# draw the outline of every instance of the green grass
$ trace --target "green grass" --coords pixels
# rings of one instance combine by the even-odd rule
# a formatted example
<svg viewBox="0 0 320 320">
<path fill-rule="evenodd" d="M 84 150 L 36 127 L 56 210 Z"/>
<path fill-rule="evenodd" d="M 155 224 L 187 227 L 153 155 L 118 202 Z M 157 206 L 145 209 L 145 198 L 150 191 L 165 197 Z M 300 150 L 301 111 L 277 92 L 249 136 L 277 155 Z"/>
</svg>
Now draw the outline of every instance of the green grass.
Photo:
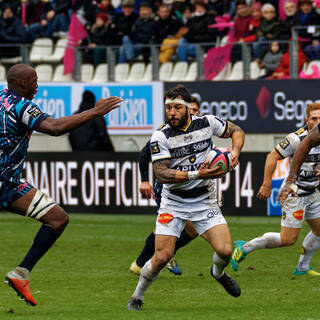
<svg viewBox="0 0 320 320">
<path fill-rule="evenodd" d="M 299 256 L 301 243 L 308 230 L 305 224 L 298 241 L 293 247 L 270 250 L 263 250 L 252 253 L 240 266 L 240 270 L 234 273 L 229 265 L 227 271 L 237 279 L 242 289 L 241 297 L 236 299 L 228 295 L 219 284 L 212 279 L 209 273 L 209 269 L 212 263 L 212 252 L 208 244 L 200 237 L 178 252 L 178 261 L 183 270 L 182 277 L 171 275 L 167 270 L 163 270 L 158 279 L 147 291 L 142 312 L 126 311 L 126 304 L 137 283 L 138 277 L 128 272 L 129 265 L 136 257 L 144 243 L 144 239 L 154 227 L 155 216 L 127 215 L 79 215 L 71 215 L 71 222 L 63 235 L 45 257 L 37 264 L 31 275 L 31 288 L 39 306 L 32 307 L 19 300 L 11 288 L 0 284 L 0 320 L 15 319 L 31 320 L 134 319 L 181 319 L 185 320 L 212 319 L 299 319 L 312 320 L 319 319 L 320 278 L 304 277 L 293 277 L 292 272 Z M 1 254 L 0 275 L 3 279 L 6 273 L 20 262 L 39 227 L 39 223 L 11 214 L 0 213 L 0 250 Z M 247 240 L 268 231 L 279 231 L 280 218 L 262 217 L 227 218 L 233 239 L 242 239 Z M 312 260 L 315 269 L 320 269 L 319 252 Z"/>
</svg>

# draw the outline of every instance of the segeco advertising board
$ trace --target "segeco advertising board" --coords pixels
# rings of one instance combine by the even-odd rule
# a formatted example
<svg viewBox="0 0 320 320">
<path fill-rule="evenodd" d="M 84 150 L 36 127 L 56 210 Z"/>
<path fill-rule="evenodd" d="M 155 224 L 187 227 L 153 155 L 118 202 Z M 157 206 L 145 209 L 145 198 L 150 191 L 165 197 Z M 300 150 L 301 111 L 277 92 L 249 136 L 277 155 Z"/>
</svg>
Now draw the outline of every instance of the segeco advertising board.
<svg viewBox="0 0 320 320">
<path fill-rule="evenodd" d="M 304 125 L 305 121 L 305 110 L 307 105 L 313 102 L 320 102 L 320 94 L 318 88 L 320 84 L 320 80 L 258 80 L 256 81 L 231 81 L 217 82 L 213 81 L 195 82 L 183 82 L 182 84 L 195 96 L 199 99 L 201 106 L 201 114 L 212 114 L 233 122 L 238 125 L 247 133 L 286 133 L 294 131 Z M 178 83 L 165 83 L 165 90 L 170 89 Z"/>
<path fill-rule="evenodd" d="M 33 101 L 45 112 L 55 118 L 59 118 L 64 116 L 68 116 L 75 112 L 79 107 L 83 91 L 88 90 L 92 91 L 95 95 L 97 100 L 101 98 L 107 98 L 113 96 L 118 96 L 123 98 L 123 102 L 121 103 L 121 107 L 106 115 L 106 120 L 110 134 L 128 135 L 151 134 L 164 122 L 163 103 L 163 82 L 151 82 L 146 84 L 118 83 L 109 83 L 96 85 L 83 83 L 61 83 L 57 84 L 47 83 L 39 83 L 38 92 Z M 0 89 L 5 88 L 6 84 L 0 83 Z"/>
</svg>

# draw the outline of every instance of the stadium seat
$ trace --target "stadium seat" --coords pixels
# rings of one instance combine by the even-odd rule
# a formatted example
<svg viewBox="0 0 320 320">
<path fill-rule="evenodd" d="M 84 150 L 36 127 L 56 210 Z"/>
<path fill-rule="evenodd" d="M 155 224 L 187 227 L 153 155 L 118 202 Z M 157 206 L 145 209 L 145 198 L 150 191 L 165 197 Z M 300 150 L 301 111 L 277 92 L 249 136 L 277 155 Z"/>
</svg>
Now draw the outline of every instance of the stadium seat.
<svg viewBox="0 0 320 320">
<path fill-rule="evenodd" d="M 95 72 L 93 78 L 91 82 L 98 83 L 103 83 L 108 81 L 108 67 L 107 63 L 103 63 L 101 64 L 100 64 L 96 67 Z"/>
<path fill-rule="evenodd" d="M 54 72 L 54 74 L 52 80 L 54 82 L 68 82 L 72 81 L 72 74 L 70 73 L 65 75 L 63 74 L 64 70 L 64 66 L 63 64 L 59 64 L 56 68 Z"/>
<path fill-rule="evenodd" d="M 229 80 L 242 80 L 243 78 L 243 63 L 242 61 L 238 61 L 233 65 L 230 76 L 226 79 Z"/>
<path fill-rule="evenodd" d="M 260 69 L 256 61 L 251 61 L 250 66 L 250 79 L 255 79 L 259 78 L 260 74 Z"/>
<path fill-rule="evenodd" d="M 231 73 L 231 64 L 232 63 L 228 62 L 216 77 L 213 78 L 212 81 L 219 81 L 228 80 L 229 77 Z"/>
<path fill-rule="evenodd" d="M 266 74 L 266 70 L 267 69 L 263 68 L 261 69 L 260 70 L 259 77 L 265 76 Z"/>
<path fill-rule="evenodd" d="M 32 45 L 29 58 L 30 62 L 41 62 L 46 60 L 46 57 L 50 56 L 52 53 L 53 47 L 53 43 L 52 39 L 48 38 L 39 38 L 34 41 Z"/>
<path fill-rule="evenodd" d="M 186 81 L 195 81 L 197 78 L 197 62 L 195 61 L 193 61 L 189 66 L 185 80 Z"/>
<path fill-rule="evenodd" d="M 145 69 L 144 75 L 142 81 L 143 81 L 147 82 L 152 81 L 152 63 L 148 63 Z"/>
<path fill-rule="evenodd" d="M 6 70 L 4 66 L 2 65 L 0 65 L 0 81 L 5 81 L 6 79 Z"/>
<path fill-rule="evenodd" d="M 159 71 L 159 80 L 162 81 L 170 81 L 171 76 L 173 67 L 173 63 L 170 61 L 165 63 L 164 63 L 160 66 Z"/>
<path fill-rule="evenodd" d="M 128 77 L 129 73 L 129 64 L 127 63 L 120 63 L 115 66 L 115 81 L 120 82 L 126 81 Z"/>
<path fill-rule="evenodd" d="M 6 58 L 1 58 L 1 63 L 6 64 L 12 64 L 21 63 L 22 61 L 22 57 L 20 56 L 16 56 L 18 57 Z"/>
<path fill-rule="evenodd" d="M 81 64 L 80 75 L 80 81 L 83 82 L 90 82 L 92 80 L 94 71 L 94 66 L 92 64 L 88 63 L 83 63 L 85 64 Z"/>
<path fill-rule="evenodd" d="M 180 62 L 176 62 L 176 63 L 174 66 L 173 71 L 171 76 L 170 81 L 184 81 L 186 77 L 188 68 L 188 64 L 187 62 L 179 61 Z"/>
<path fill-rule="evenodd" d="M 228 35 L 227 35 L 223 37 L 220 42 L 219 46 L 221 47 L 226 45 L 228 40 Z"/>
<path fill-rule="evenodd" d="M 37 72 L 38 77 L 38 81 L 46 81 L 48 82 L 52 80 L 53 71 L 53 67 L 49 64 L 40 64 L 35 67 L 35 71 Z"/>
<path fill-rule="evenodd" d="M 47 62 L 61 62 L 63 58 L 65 53 L 65 49 L 67 44 L 67 39 L 65 38 L 58 40 L 55 46 L 54 52 L 50 55 L 44 58 L 44 61 Z"/>
<path fill-rule="evenodd" d="M 142 62 L 137 62 L 133 64 L 130 69 L 129 75 L 127 79 L 127 81 L 132 82 L 139 81 L 143 81 L 143 79 L 145 71 L 145 64 Z"/>
</svg>

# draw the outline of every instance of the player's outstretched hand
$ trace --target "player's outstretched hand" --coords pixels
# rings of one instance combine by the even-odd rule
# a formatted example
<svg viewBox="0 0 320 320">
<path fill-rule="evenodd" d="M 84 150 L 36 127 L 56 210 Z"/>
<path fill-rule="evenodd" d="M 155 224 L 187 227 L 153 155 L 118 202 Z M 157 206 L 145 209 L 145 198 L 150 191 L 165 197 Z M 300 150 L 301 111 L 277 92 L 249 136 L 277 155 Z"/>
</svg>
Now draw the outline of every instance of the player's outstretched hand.
<svg viewBox="0 0 320 320">
<path fill-rule="evenodd" d="M 258 198 L 262 200 L 266 200 L 270 197 L 271 193 L 271 186 L 262 185 L 260 188 L 258 193 L 257 194 L 257 198 Z"/>
<path fill-rule="evenodd" d="M 123 100 L 122 98 L 113 96 L 115 97 L 103 98 L 99 99 L 96 103 L 94 108 L 96 112 L 100 115 L 104 115 L 117 108 L 121 105 L 120 104 Z"/>
<path fill-rule="evenodd" d="M 200 180 L 201 179 L 216 179 L 221 177 L 225 175 L 226 173 L 227 172 L 223 172 L 219 167 L 208 168 L 209 161 L 205 161 L 200 167 L 198 171 Z"/>
<path fill-rule="evenodd" d="M 151 185 L 148 181 L 142 181 L 140 185 L 140 193 L 141 193 L 143 198 L 150 199 L 152 195 L 154 197 L 155 195 L 153 189 Z"/>
</svg>

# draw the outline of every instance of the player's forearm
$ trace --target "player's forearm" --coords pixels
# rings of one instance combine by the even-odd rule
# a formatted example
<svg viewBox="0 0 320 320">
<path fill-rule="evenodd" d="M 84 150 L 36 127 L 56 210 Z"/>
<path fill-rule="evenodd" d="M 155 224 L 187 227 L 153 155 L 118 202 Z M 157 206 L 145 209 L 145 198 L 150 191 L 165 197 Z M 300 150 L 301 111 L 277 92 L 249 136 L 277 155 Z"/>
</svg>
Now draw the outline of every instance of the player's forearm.
<svg viewBox="0 0 320 320">
<path fill-rule="evenodd" d="M 231 137 L 232 139 L 232 150 L 233 150 L 239 154 L 240 154 L 241 151 L 244 144 L 245 138 L 244 132 L 243 131 L 240 127 L 236 126 L 235 130 L 233 132 Z"/>
<path fill-rule="evenodd" d="M 154 171 L 155 175 L 159 182 L 160 183 L 177 183 L 189 181 L 188 172 L 184 172 L 179 170 L 164 168 L 162 169 L 154 169 Z"/>
<path fill-rule="evenodd" d="M 94 119 L 98 117 L 98 115 L 94 109 L 91 109 L 80 113 L 68 116 L 57 119 L 54 119 L 50 117 L 43 121 L 40 125 L 38 131 L 49 134 L 49 135 L 58 136 L 71 131 L 76 128 L 84 124 L 89 121 Z"/>
<path fill-rule="evenodd" d="M 263 185 L 267 187 L 270 187 L 271 185 L 273 173 L 274 173 L 276 168 L 278 159 L 275 155 L 274 152 L 276 151 L 272 151 L 267 157 L 264 170 L 264 176 Z"/>
</svg>

